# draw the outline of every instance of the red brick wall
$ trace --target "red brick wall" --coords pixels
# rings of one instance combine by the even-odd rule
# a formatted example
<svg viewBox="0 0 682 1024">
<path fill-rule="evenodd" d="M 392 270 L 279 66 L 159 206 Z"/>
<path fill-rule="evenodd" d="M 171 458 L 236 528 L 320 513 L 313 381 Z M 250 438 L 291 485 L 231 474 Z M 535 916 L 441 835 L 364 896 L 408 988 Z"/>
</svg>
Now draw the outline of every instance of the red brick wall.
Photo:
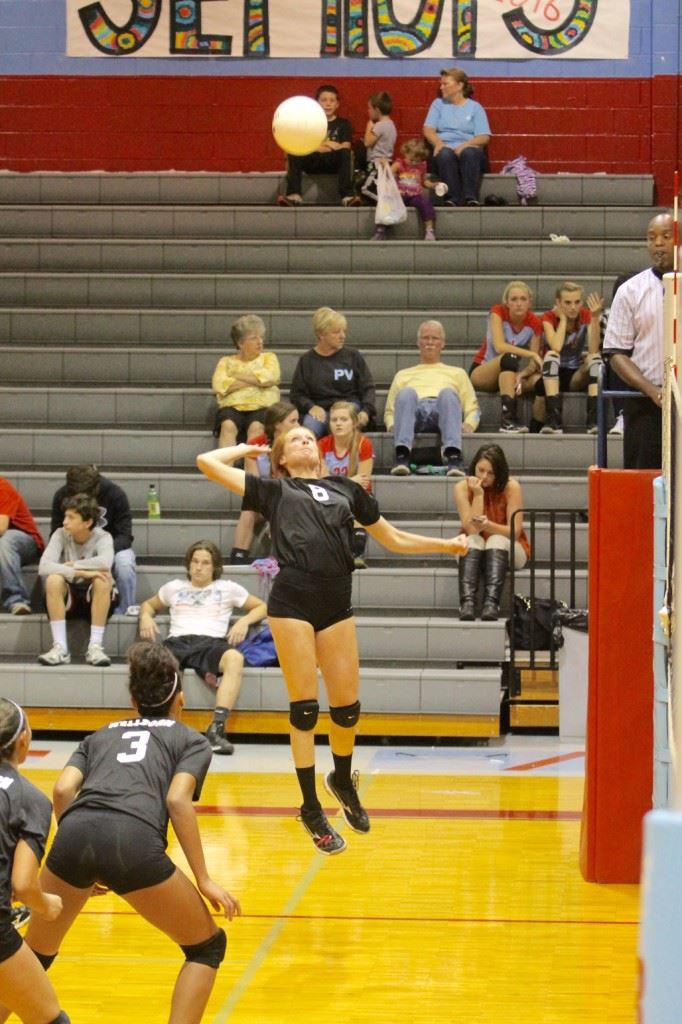
<svg viewBox="0 0 682 1024">
<path fill-rule="evenodd" d="M 272 140 L 270 129 L 272 114 L 279 101 L 297 93 L 311 94 L 319 79 L 210 77 L 11 77 L 0 77 L 0 167 L 15 170 L 187 170 L 232 171 L 279 170 L 283 156 Z M 679 109 L 682 89 L 678 75 L 648 79 L 476 79 L 476 98 L 486 106 L 495 136 L 490 149 L 493 171 L 521 152 L 538 171 L 653 173 L 657 178 L 659 202 L 671 201 L 673 170 L 682 158 Z M 351 78 L 338 82 L 343 92 L 342 111 L 351 117 L 358 134 L 365 125 L 367 97 L 379 87 L 386 87 L 393 96 L 400 139 L 419 134 L 428 105 L 437 92 L 435 78 Z"/>
</svg>

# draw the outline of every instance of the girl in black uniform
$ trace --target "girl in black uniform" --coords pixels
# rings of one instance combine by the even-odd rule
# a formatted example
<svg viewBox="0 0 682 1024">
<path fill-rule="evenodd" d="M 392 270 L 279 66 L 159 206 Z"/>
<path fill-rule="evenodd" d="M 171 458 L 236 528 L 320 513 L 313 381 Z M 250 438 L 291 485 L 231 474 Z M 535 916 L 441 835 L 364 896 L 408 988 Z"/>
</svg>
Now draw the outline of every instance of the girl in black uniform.
<svg viewBox="0 0 682 1024">
<path fill-rule="evenodd" d="M 57 996 L 43 968 L 11 923 L 11 904 L 12 892 L 33 911 L 47 920 L 54 920 L 62 911 L 62 902 L 59 896 L 44 892 L 38 878 L 51 821 L 51 806 L 49 800 L 31 783 L 20 775 L 18 768 L 26 759 L 31 739 L 31 730 L 23 710 L 11 700 L 0 698 L 0 1001 L 3 1021 L 12 1011 L 23 1021 L 32 1024 L 68 1024 L 69 1018 L 60 1010 Z"/>
<path fill-rule="evenodd" d="M 376 541 L 393 552 L 466 554 L 466 536 L 444 539 L 421 536 L 397 529 L 380 516 L 375 498 L 353 480 L 334 476 L 321 478 L 320 456 L 313 433 L 299 426 L 276 438 L 271 451 L 274 480 L 258 479 L 231 465 L 235 460 L 258 455 L 269 449 L 244 444 L 212 451 L 197 457 L 198 468 L 208 477 L 243 497 L 242 508 L 262 513 L 270 524 L 274 553 L 281 567 L 268 600 L 268 617 L 289 696 L 292 753 L 303 798 L 300 819 L 320 852 L 327 854 L 341 853 L 347 844 L 326 819 L 316 793 L 314 731 L 318 715 L 317 666 L 325 679 L 330 711 L 330 742 L 335 768 L 324 778 L 327 791 L 337 800 L 348 826 L 360 833 L 368 833 L 371 824 L 357 794 L 357 773 L 351 774 L 351 762 L 360 711 L 358 647 L 351 598 L 351 574 L 353 570 L 353 524 L 356 519 Z"/>
<path fill-rule="evenodd" d="M 98 882 L 119 894 L 145 918 L 179 944 L 186 958 L 174 987 L 169 1024 L 199 1024 L 225 952 L 226 933 L 216 926 L 201 895 L 217 910 L 223 909 L 229 919 L 240 912 L 239 902 L 208 876 L 192 801 L 198 799 L 212 754 L 206 737 L 178 721 L 184 702 L 175 657 L 160 644 L 140 640 L 129 649 L 129 690 L 138 716 L 106 725 L 83 740 L 57 780 L 53 799 L 59 828 L 40 878 L 45 889 L 61 897 L 64 910 L 51 925 L 32 919 L 25 940 L 48 967 L 58 952 L 62 940 Z M 165 853 L 169 817 L 196 881 L 197 889 Z"/>
</svg>

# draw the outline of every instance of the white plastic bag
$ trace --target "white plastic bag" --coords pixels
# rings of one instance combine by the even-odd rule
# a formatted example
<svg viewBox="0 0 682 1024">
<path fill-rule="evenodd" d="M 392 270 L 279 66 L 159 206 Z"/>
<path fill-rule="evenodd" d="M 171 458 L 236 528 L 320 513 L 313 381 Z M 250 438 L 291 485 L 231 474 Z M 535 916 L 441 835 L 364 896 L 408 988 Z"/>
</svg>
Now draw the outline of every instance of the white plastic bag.
<svg viewBox="0 0 682 1024">
<path fill-rule="evenodd" d="M 402 223 L 407 219 L 407 211 L 401 196 L 395 179 L 389 166 L 380 162 L 377 166 L 378 179 L 377 186 L 378 199 L 375 214 L 375 225 L 390 226 Z"/>
</svg>

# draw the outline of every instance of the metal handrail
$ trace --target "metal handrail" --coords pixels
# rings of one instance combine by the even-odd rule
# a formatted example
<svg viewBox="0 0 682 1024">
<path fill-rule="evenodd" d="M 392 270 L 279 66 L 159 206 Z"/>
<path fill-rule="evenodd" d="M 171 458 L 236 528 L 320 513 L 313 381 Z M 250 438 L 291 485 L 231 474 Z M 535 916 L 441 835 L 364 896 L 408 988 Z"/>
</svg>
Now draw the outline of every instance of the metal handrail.
<svg viewBox="0 0 682 1024">
<path fill-rule="evenodd" d="M 626 390 L 620 389 L 607 389 L 604 385 L 606 370 L 606 365 L 602 363 L 599 370 L 597 404 L 597 464 L 599 468 L 607 468 L 607 427 L 606 398 L 642 398 L 646 397 L 643 393 L 633 389 Z"/>
</svg>

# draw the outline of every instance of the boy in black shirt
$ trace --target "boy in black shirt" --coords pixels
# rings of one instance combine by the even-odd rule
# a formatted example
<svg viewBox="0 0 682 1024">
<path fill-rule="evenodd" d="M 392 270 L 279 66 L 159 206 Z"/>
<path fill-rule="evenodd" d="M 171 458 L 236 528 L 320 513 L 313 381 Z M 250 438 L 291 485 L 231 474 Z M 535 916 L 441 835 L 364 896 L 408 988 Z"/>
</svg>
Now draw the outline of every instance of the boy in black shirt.
<svg viewBox="0 0 682 1024">
<path fill-rule="evenodd" d="M 354 194 L 351 177 L 352 173 L 352 157 L 351 152 L 352 126 L 348 119 L 337 116 L 339 101 L 338 89 L 333 85 L 325 84 L 318 88 L 315 97 L 327 116 L 328 122 L 327 137 L 316 151 L 306 156 L 288 155 L 286 187 L 286 194 L 278 197 L 279 206 L 299 206 L 302 202 L 301 192 L 302 172 L 310 174 L 319 173 L 337 174 L 342 205 L 347 206 L 360 205 L 361 201 L 358 196 Z"/>
</svg>

